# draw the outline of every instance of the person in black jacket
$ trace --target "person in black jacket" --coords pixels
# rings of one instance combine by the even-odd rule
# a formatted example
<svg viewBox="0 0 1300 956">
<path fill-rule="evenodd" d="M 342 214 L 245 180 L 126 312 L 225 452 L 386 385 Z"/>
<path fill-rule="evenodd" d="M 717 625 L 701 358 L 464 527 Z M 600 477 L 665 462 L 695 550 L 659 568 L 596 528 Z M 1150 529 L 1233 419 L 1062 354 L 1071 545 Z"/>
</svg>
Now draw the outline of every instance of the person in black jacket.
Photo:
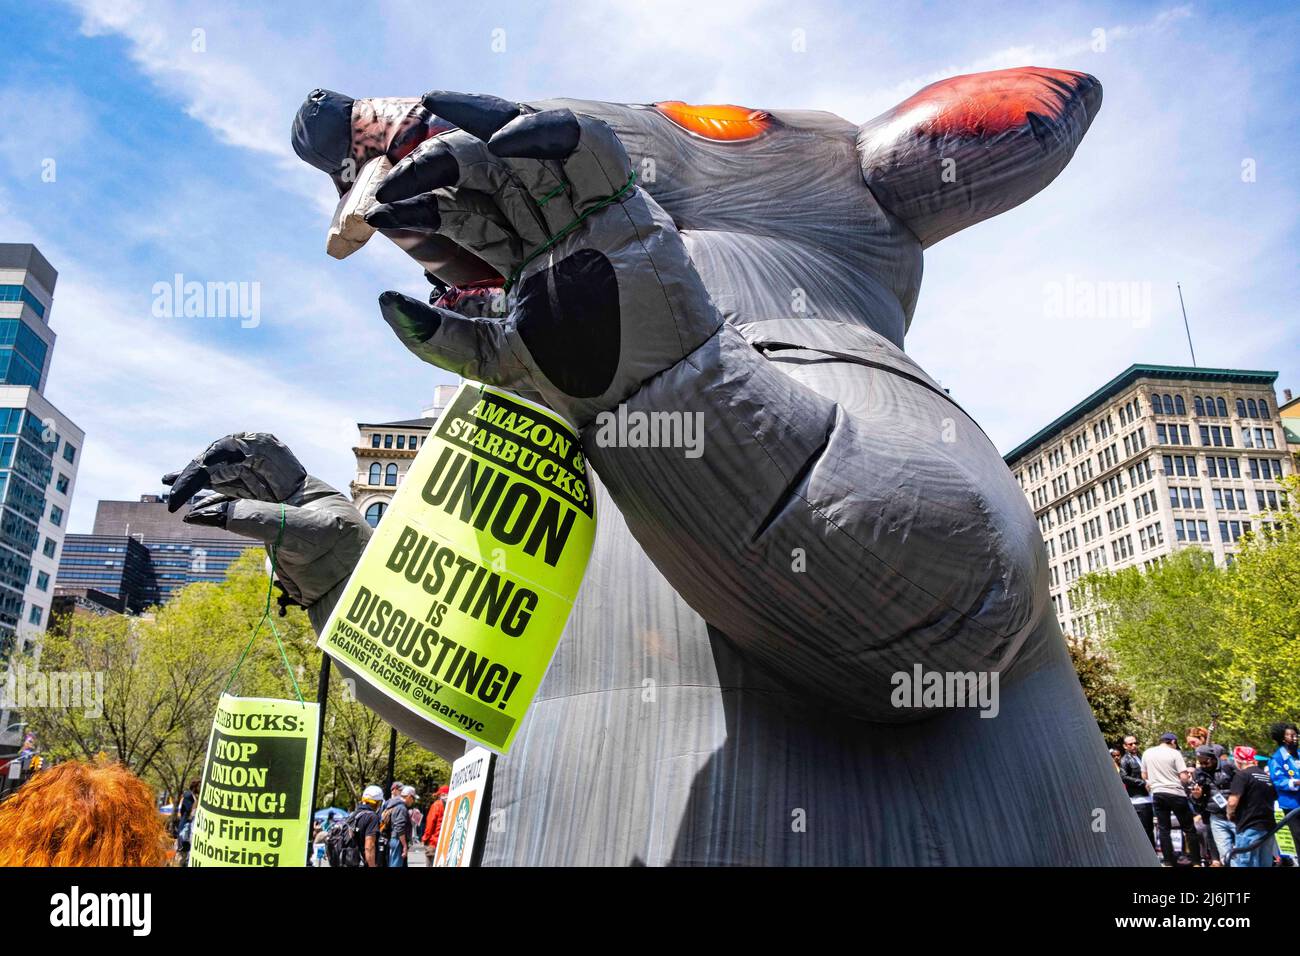
<svg viewBox="0 0 1300 956">
<path fill-rule="evenodd" d="M 1193 773 L 1193 786 L 1191 793 L 1194 806 L 1208 832 L 1209 838 L 1205 842 L 1212 866 L 1220 866 L 1235 838 L 1236 826 L 1227 818 L 1227 799 L 1236 768 L 1230 764 L 1225 768 L 1220 762 L 1214 748 L 1208 745 L 1203 745 L 1196 748 L 1197 765 Z"/>
<path fill-rule="evenodd" d="M 1137 737 L 1128 734 L 1123 740 L 1123 755 L 1120 762 L 1120 775 L 1129 797 L 1148 837 L 1154 851 L 1155 847 L 1154 826 L 1154 818 L 1151 798 L 1146 783 L 1142 775 L 1142 764 L 1139 754 Z"/>
</svg>

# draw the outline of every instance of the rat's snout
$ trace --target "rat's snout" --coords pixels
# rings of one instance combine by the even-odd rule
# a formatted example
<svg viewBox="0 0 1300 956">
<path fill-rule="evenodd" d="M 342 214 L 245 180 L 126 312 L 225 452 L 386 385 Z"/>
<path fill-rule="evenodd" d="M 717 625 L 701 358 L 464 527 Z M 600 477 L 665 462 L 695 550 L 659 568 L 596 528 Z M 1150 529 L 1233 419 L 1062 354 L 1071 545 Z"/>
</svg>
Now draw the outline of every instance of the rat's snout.
<svg viewBox="0 0 1300 956">
<path fill-rule="evenodd" d="M 295 116 L 292 127 L 291 141 L 296 154 L 310 165 L 334 177 L 342 173 L 352 152 L 352 115 L 354 100 L 340 93 L 318 88 L 309 94 Z"/>
</svg>

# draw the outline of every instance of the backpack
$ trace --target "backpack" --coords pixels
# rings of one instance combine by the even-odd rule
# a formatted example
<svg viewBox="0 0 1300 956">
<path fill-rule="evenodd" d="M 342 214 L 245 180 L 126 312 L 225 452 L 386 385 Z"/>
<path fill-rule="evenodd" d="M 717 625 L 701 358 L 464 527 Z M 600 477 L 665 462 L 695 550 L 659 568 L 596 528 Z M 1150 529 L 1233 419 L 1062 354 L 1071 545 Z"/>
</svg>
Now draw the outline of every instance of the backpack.
<svg viewBox="0 0 1300 956">
<path fill-rule="evenodd" d="M 386 839 L 391 837 L 392 831 L 392 821 L 391 817 L 395 806 L 389 806 L 383 810 L 380 820 L 379 829 L 380 836 Z"/>
<path fill-rule="evenodd" d="M 328 831 L 325 842 L 327 860 L 331 868 L 342 867 L 366 867 L 361 835 L 360 817 L 362 813 L 373 813 L 373 811 L 360 809 L 354 811 L 343 820 L 337 823 Z"/>
</svg>

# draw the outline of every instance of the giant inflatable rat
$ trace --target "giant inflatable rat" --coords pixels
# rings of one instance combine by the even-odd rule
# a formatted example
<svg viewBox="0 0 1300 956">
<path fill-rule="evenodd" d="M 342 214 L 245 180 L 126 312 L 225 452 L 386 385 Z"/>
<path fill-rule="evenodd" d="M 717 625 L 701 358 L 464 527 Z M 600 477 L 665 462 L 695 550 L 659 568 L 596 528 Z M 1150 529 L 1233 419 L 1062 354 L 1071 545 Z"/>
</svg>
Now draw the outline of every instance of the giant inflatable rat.
<svg viewBox="0 0 1300 956">
<path fill-rule="evenodd" d="M 298 155 L 333 177 L 345 199 L 358 170 L 382 155 L 392 165 L 364 219 L 408 251 L 437 283 L 432 305 L 391 291 L 380 298 L 382 316 L 416 356 L 439 367 L 543 401 L 577 426 L 597 477 L 599 528 L 588 574 L 550 670 L 510 753 L 496 762 L 484 864 L 1144 864 L 1153 858 L 1082 695 L 1049 601 L 1044 543 L 1025 496 L 980 428 L 902 349 L 928 244 L 1028 199 L 1063 169 L 1100 106 L 1100 84 L 1084 74 L 1028 67 L 937 82 L 861 128 L 825 113 L 561 100 L 523 105 L 488 96 L 437 92 L 418 100 L 356 100 L 318 89 L 300 109 L 292 134 Z M 279 579 L 321 628 L 369 533 L 345 497 L 317 481 L 270 435 L 246 432 L 217 441 L 173 481 L 172 507 L 211 487 L 187 517 L 273 542 L 286 516 Z M 610 413 L 669 413 L 702 426 L 699 448 L 631 447 L 601 429 Z M 406 733 L 451 758 L 465 746 L 357 681 L 358 695 Z M 931 674 L 986 691 L 980 702 L 923 697 L 916 686 Z"/>
</svg>

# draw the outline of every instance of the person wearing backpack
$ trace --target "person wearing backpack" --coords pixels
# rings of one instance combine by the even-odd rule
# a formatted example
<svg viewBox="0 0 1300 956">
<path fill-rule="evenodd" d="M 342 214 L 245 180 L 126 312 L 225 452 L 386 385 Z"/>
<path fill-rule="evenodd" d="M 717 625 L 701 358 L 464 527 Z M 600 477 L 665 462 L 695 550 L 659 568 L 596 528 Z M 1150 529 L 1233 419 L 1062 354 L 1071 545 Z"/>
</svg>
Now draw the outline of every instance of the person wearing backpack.
<svg viewBox="0 0 1300 956">
<path fill-rule="evenodd" d="M 388 844 L 388 853 L 387 866 L 391 868 L 402 868 L 407 866 L 407 856 L 411 833 L 410 809 L 418 795 L 414 787 L 405 785 L 401 791 L 386 803 L 382 812 L 380 828 L 387 838 Z"/>
<path fill-rule="evenodd" d="M 390 786 L 390 795 L 378 809 L 379 820 L 377 853 L 379 867 L 388 867 L 390 863 L 390 853 L 393 842 L 392 836 L 393 810 L 404 803 L 401 794 L 404 785 L 399 781 L 393 781 Z"/>
<path fill-rule="evenodd" d="M 378 807 L 383 798 L 382 789 L 374 784 L 365 788 L 356 809 L 343 820 L 330 827 L 326 837 L 326 854 L 330 867 L 376 867 L 378 863 L 377 845 L 378 841 L 379 820 Z"/>
</svg>

